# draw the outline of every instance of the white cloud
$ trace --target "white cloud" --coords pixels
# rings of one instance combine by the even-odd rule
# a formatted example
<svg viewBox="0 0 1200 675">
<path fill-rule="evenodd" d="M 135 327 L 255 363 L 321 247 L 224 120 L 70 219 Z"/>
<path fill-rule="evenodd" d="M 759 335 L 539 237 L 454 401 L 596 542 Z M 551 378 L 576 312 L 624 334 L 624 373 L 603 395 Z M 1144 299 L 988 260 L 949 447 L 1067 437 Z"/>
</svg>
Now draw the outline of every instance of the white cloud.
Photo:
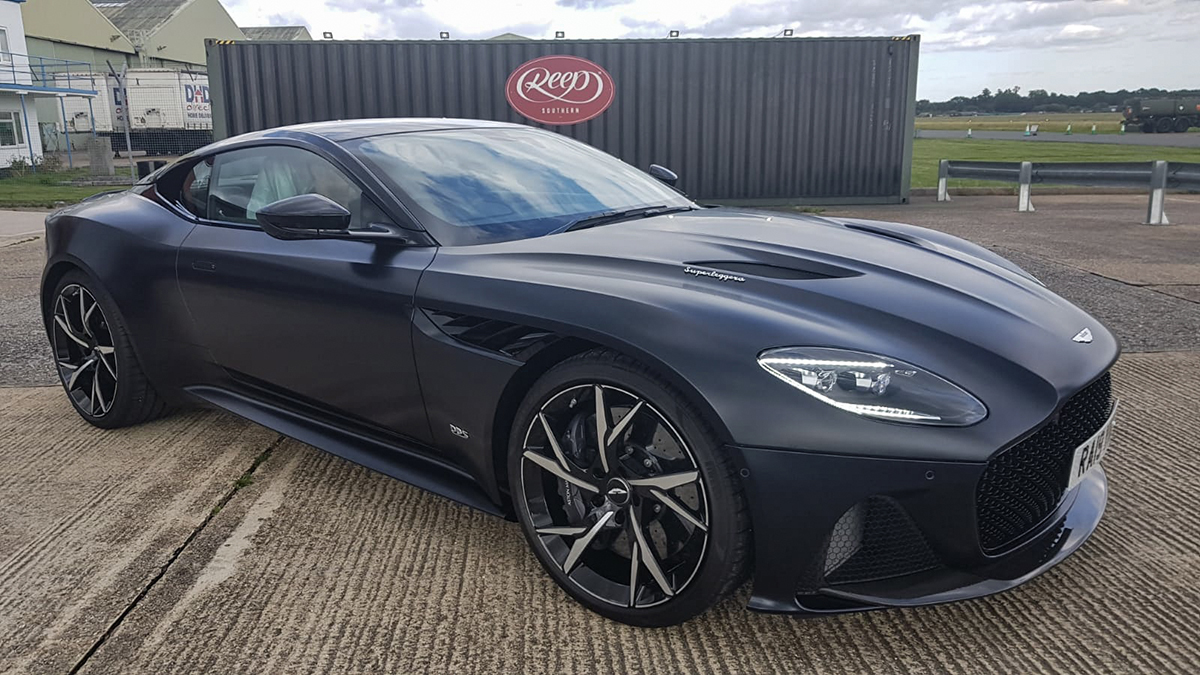
<svg viewBox="0 0 1200 675">
<path fill-rule="evenodd" d="M 906 0 L 657 0 L 223 0 L 237 22 L 247 25 L 305 22 L 315 36 L 330 30 L 337 39 L 435 39 L 443 29 L 457 38 L 481 38 L 508 31 L 536 38 L 552 38 L 555 31 L 565 31 L 568 38 L 663 37 L 671 30 L 680 30 L 685 37 L 770 37 L 790 27 L 800 36 L 881 35 L 922 34 L 922 51 L 919 96 L 936 99 L 1014 85 L 1071 92 L 1094 89 L 1151 86 L 1171 88 L 1195 87 L 1200 80 L 1200 61 L 1193 54 L 1200 17 L 1200 3 L 1195 0 Z M 1142 57 L 1150 44 L 1157 55 L 1152 68 Z"/>
</svg>

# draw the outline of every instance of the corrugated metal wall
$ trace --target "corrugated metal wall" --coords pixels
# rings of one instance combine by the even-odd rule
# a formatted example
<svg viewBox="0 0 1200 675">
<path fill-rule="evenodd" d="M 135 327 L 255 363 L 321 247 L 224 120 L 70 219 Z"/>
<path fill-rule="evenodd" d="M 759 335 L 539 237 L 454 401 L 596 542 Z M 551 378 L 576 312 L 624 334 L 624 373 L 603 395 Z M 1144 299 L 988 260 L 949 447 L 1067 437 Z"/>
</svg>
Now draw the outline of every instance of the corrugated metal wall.
<svg viewBox="0 0 1200 675">
<path fill-rule="evenodd" d="M 504 88 L 510 72 L 529 59 L 550 54 L 576 55 L 593 61 L 609 71 L 615 83 L 616 99 L 605 113 L 580 125 L 547 127 L 600 148 L 644 169 L 653 162 L 668 166 L 681 175 L 680 186 L 693 197 L 750 203 L 900 201 L 907 199 L 919 37 L 910 38 L 633 40 L 555 41 L 256 42 L 207 44 L 216 134 L 220 137 L 287 124 L 333 119 L 402 116 L 481 118 L 531 124 L 507 104 Z"/>
</svg>

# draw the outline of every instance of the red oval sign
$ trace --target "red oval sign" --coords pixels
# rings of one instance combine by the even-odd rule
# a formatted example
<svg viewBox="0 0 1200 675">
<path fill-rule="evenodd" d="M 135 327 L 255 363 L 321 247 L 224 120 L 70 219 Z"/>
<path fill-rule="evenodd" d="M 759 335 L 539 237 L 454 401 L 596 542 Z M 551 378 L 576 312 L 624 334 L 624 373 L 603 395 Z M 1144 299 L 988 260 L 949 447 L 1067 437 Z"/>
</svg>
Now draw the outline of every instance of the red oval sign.
<svg viewBox="0 0 1200 675">
<path fill-rule="evenodd" d="M 553 55 L 533 59 L 516 68 L 510 75 L 506 84 L 506 96 L 509 103 L 520 114 L 532 120 L 551 125 L 573 125 L 593 118 L 604 112 L 613 102 L 615 91 L 612 78 L 602 67 L 588 60 L 573 56 Z"/>
</svg>

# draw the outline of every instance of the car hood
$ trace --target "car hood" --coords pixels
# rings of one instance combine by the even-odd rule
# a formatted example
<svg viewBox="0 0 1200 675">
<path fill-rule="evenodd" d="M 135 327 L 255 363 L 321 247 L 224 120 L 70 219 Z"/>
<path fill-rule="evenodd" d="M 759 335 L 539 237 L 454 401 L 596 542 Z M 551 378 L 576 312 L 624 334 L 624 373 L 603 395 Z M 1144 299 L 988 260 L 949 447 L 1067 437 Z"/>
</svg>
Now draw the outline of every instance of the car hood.
<svg viewBox="0 0 1200 675">
<path fill-rule="evenodd" d="M 1048 417 L 1062 400 L 1108 368 L 1120 352 L 1115 338 L 1087 313 L 1064 300 L 1014 264 L 974 244 L 932 230 L 891 223 L 715 208 L 641 219 L 521 241 L 444 250 L 430 268 L 435 296 L 445 273 L 514 281 L 475 287 L 474 304 L 531 317 L 531 324 L 591 328 L 589 337 L 610 336 L 614 342 L 650 352 L 697 385 L 728 360 L 730 372 L 745 372 L 762 350 L 783 346 L 806 345 L 860 350 L 899 359 L 933 371 L 975 394 L 993 413 L 1020 427 Z M 728 396 L 755 397 L 761 384 L 725 379 L 715 386 Z M 1093 334 L 1090 344 L 1072 341 L 1085 327 Z M 993 401 L 1016 400 L 999 414 Z"/>
</svg>

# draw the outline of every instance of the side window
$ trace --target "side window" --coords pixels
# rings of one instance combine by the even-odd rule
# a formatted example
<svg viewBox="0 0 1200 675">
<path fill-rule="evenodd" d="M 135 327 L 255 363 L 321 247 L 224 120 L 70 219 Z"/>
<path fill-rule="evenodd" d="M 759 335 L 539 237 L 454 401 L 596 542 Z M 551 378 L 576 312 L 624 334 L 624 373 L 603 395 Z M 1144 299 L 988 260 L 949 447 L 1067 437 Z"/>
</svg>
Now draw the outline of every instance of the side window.
<svg viewBox="0 0 1200 675">
<path fill-rule="evenodd" d="M 188 211 L 201 218 L 207 218 L 207 206 L 210 180 L 213 161 L 211 157 L 197 163 L 184 175 L 179 192 L 179 203 Z"/>
<path fill-rule="evenodd" d="M 278 200 L 305 194 L 320 194 L 345 207 L 351 214 L 351 230 L 364 227 L 364 195 L 338 168 L 312 152 L 292 147 L 274 146 L 231 151 L 217 156 L 215 175 L 208 197 L 208 219 L 255 225 L 258 210 Z"/>
</svg>

